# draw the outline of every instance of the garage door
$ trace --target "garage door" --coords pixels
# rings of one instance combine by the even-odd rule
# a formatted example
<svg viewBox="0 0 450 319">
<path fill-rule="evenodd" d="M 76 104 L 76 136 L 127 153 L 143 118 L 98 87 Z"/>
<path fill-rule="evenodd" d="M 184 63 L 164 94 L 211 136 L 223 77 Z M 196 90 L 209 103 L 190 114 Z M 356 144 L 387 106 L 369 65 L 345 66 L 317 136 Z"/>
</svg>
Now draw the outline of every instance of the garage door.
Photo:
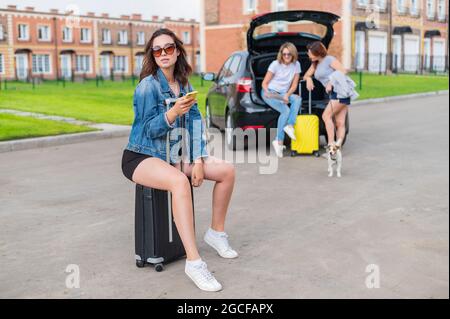
<svg viewBox="0 0 450 319">
<path fill-rule="evenodd" d="M 417 72 L 419 68 L 419 62 L 420 58 L 419 51 L 419 39 L 420 38 L 416 37 L 405 36 L 404 43 L 404 50 L 405 54 L 404 59 L 404 67 L 405 71 L 410 72 Z"/>
<path fill-rule="evenodd" d="M 369 33 L 368 41 L 369 59 L 369 63 L 368 68 L 370 72 L 385 72 L 386 68 L 387 43 L 387 37 L 385 33 Z"/>
<path fill-rule="evenodd" d="M 444 40 L 440 39 L 435 39 L 433 42 L 433 70 L 441 72 L 445 71 L 445 44 Z"/>
</svg>

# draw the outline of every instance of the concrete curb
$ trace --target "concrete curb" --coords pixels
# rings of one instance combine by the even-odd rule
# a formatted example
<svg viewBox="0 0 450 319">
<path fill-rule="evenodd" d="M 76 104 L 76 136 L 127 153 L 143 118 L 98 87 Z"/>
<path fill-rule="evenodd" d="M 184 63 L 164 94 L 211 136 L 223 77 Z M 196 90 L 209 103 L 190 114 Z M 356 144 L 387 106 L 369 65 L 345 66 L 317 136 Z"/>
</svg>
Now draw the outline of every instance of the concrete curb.
<svg viewBox="0 0 450 319">
<path fill-rule="evenodd" d="M 2 142 L 0 142 L 0 153 L 14 151 L 45 147 L 77 143 L 96 140 L 128 136 L 131 130 L 131 126 L 115 125 L 102 123 L 89 125 L 87 126 L 99 129 L 102 131 L 71 134 L 45 137 L 24 139 Z M 360 106 L 364 105 L 395 101 L 441 95 L 448 95 L 450 91 L 446 90 L 441 91 L 427 92 L 421 93 L 381 98 L 370 99 L 352 102 L 352 106 Z"/>
<path fill-rule="evenodd" d="M 91 125 L 90 127 L 102 129 L 102 131 L 89 132 L 43 137 L 0 142 L 0 153 L 14 151 L 45 147 L 77 143 L 96 140 L 128 136 L 131 130 L 131 126 L 123 126 L 107 124 L 99 124 L 95 125 Z"/>
<path fill-rule="evenodd" d="M 380 98 L 376 98 L 364 100 L 358 100 L 354 102 L 351 103 L 351 106 L 358 105 L 374 104 L 379 103 L 397 101 L 417 98 L 434 96 L 441 95 L 447 95 L 449 94 L 449 90 L 442 90 L 440 91 L 427 92 L 404 95 L 386 97 Z"/>
</svg>

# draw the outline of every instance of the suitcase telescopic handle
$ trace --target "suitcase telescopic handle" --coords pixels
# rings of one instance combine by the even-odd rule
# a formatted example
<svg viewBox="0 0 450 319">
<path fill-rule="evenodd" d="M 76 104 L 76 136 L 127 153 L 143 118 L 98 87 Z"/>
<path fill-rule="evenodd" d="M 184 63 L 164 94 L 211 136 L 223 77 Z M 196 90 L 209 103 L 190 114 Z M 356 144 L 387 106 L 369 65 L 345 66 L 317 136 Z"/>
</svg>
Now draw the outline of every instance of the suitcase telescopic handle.
<svg viewBox="0 0 450 319">
<path fill-rule="evenodd" d="M 312 91 L 311 91 L 306 88 L 307 89 L 308 93 L 308 105 L 309 113 L 311 116 L 312 112 Z M 302 97 L 302 82 L 304 82 L 306 87 L 306 80 L 304 79 L 302 79 L 299 84 L 299 89 L 300 97 Z"/>
</svg>

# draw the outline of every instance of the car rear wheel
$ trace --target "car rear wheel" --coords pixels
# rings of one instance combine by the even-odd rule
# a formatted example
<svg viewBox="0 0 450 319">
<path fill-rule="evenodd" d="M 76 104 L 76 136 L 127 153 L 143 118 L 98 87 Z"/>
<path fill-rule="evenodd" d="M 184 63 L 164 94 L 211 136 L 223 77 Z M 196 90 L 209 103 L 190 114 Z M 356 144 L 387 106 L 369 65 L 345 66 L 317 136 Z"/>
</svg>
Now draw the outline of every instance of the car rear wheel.
<svg viewBox="0 0 450 319">
<path fill-rule="evenodd" d="M 225 131 L 225 141 L 228 149 L 233 151 L 240 150 L 245 148 L 245 143 L 242 138 L 238 138 L 241 136 L 236 136 L 236 134 L 238 134 L 242 131 L 240 130 L 235 131 L 235 125 L 231 115 L 227 110 L 226 116 Z"/>
</svg>

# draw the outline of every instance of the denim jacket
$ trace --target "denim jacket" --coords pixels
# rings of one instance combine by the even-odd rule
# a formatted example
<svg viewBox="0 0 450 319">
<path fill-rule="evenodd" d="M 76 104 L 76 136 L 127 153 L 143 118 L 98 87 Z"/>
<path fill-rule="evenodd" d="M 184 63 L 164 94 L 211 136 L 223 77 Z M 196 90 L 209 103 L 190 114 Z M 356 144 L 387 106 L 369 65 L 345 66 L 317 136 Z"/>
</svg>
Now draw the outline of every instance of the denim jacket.
<svg viewBox="0 0 450 319">
<path fill-rule="evenodd" d="M 126 149 L 135 152 L 148 155 L 169 161 L 168 155 L 166 151 L 170 147 L 170 164 L 180 161 L 179 152 L 182 136 L 181 131 L 181 117 L 177 117 L 174 123 L 170 124 L 167 120 L 165 113 L 174 103 L 176 97 L 170 88 L 166 79 L 161 69 L 158 69 L 157 74 L 145 77 L 138 85 L 135 90 L 133 100 L 134 119 Z M 201 116 L 197 104 L 194 104 L 184 117 L 185 121 L 185 139 L 186 155 L 190 162 L 202 157 L 208 157 L 206 145 L 205 130 Z M 180 83 L 180 94 L 184 95 L 189 91 L 193 91 L 190 83 L 186 89 Z"/>
</svg>

